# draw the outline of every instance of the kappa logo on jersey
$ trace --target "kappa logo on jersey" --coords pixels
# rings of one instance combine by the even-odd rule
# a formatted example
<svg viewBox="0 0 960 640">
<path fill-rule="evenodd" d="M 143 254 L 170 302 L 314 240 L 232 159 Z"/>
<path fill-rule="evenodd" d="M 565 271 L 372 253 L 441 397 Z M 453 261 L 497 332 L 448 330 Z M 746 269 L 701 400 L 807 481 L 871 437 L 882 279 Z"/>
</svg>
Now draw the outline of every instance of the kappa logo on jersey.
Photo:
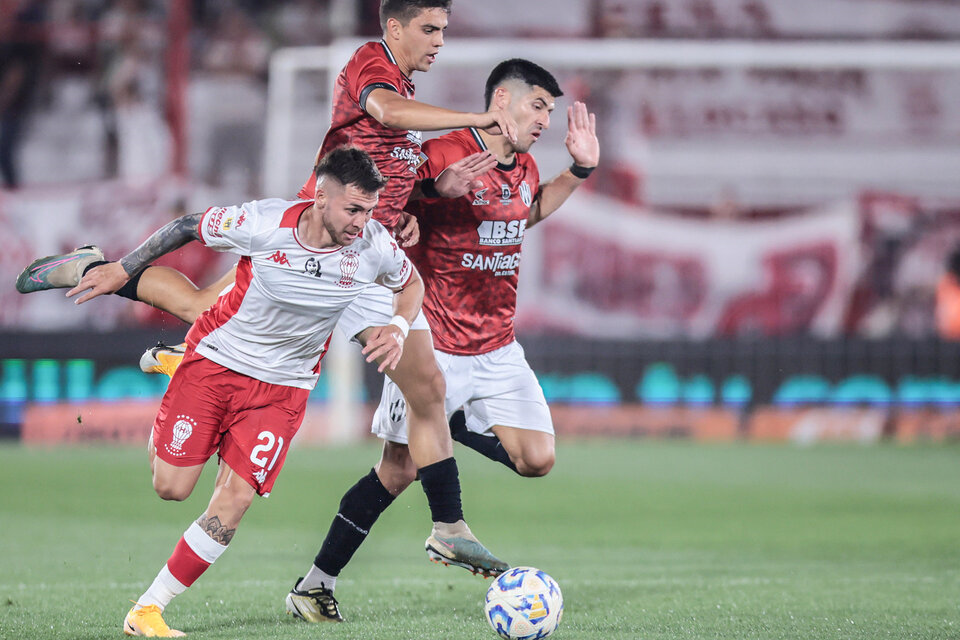
<svg viewBox="0 0 960 640">
<path fill-rule="evenodd" d="M 173 426 L 171 443 L 163 445 L 168 454 L 175 456 L 180 456 L 184 455 L 182 448 L 185 442 L 192 434 L 197 423 L 194 419 L 184 414 L 178 414 L 176 423 Z"/>
<path fill-rule="evenodd" d="M 267 259 L 273 260 L 276 263 L 281 265 L 292 266 L 288 259 L 285 253 L 278 250 Z"/>
<path fill-rule="evenodd" d="M 509 205 L 511 202 L 511 190 L 508 184 L 501 183 L 501 190 L 500 203 L 504 205 Z"/>
<path fill-rule="evenodd" d="M 488 188 L 484 188 L 479 190 L 475 193 L 475 198 L 473 202 L 473 206 L 481 206 L 489 204 L 489 200 L 484 199 L 484 195 L 488 190 Z"/>
<path fill-rule="evenodd" d="M 265 482 L 267 476 L 267 472 L 265 469 L 261 469 L 253 474 L 254 479 L 261 485 Z"/>
<path fill-rule="evenodd" d="M 304 266 L 304 272 L 319 278 L 322 277 L 321 266 L 318 260 L 313 257 L 309 257 Z"/>
<path fill-rule="evenodd" d="M 518 251 L 513 253 L 507 253 L 497 252 L 490 255 L 467 253 L 464 254 L 461 261 L 461 266 L 473 270 L 492 271 L 494 276 L 503 276 L 514 275 L 519 266 L 521 253 Z"/>
<path fill-rule="evenodd" d="M 519 188 L 519 193 L 522 201 L 527 207 L 531 206 L 532 202 L 532 194 L 531 189 L 529 185 L 526 181 L 522 181 Z"/>
<path fill-rule="evenodd" d="M 337 283 L 338 286 L 345 288 L 353 287 L 354 281 L 354 277 L 359 267 L 360 263 L 359 257 L 357 253 L 353 251 L 345 251 L 340 263 L 341 276 Z"/>
<path fill-rule="evenodd" d="M 222 237 L 221 232 L 221 225 L 226 209 L 222 207 L 216 207 L 210 209 L 207 215 L 207 232 L 209 236 L 216 237 Z"/>
<path fill-rule="evenodd" d="M 518 245 L 522 243 L 525 229 L 527 224 L 527 219 L 506 221 L 502 220 L 486 220 L 480 223 L 478 227 L 479 244 L 483 246 L 493 246 Z"/>
</svg>

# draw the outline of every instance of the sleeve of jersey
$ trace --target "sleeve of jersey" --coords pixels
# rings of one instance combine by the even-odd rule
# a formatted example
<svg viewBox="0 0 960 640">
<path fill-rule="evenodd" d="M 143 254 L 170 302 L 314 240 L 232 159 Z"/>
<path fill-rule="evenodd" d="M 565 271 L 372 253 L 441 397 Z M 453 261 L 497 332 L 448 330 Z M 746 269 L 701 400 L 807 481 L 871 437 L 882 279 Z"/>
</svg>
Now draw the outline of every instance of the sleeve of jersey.
<svg viewBox="0 0 960 640">
<path fill-rule="evenodd" d="M 422 155 L 427 159 L 419 166 L 417 180 L 423 180 L 438 177 L 446 167 L 455 160 L 448 161 L 448 151 L 450 147 L 445 141 L 438 139 L 431 139 L 424 143 L 421 150 Z"/>
<path fill-rule="evenodd" d="M 375 282 L 395 291 L 404 288 L 409 281 L 413 272 L 412 264 L 403 250 L 390 238 L 384 235 L 377 244 L 381 252 L 382 257 L 380 267 L 380 272 Z"/>
<path fill-rule="evenodd" d="M 351 78 L 351 92 L 361 108 L 365 111 L 367 98 L 372 91 L 378 88 L 383 88 L 399 93 L 395 77 L 397 68 L 392 68 L 388 61 L 377 58 L 370 58 L 358 64 Z"/>
<path fill-rule="evenodd" d="M 206 246 L 219 251 L 235 251 L 247 255 L 251 250 L 251 241 L 257 221 L 254 208 L 249 207 L 249 203 L 239 207 L 235 206 L 225 207 L 211 207 L 204 214 L 200 221 L 198 229 L 202 241 Z"/>
</svg>

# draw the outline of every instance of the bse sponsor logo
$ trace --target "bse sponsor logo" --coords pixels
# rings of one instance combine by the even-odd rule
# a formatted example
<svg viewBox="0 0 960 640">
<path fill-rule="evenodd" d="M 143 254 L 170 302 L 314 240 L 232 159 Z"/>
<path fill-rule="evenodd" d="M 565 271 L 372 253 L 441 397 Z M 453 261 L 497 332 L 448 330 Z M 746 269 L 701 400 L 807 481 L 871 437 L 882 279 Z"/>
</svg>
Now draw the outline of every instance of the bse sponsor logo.
<svg viewBox="0 0 960 640">
<path fill-rule="evenodd" d="M 207 231 L 208 235 L 217 238 L 221 237 L 221 226 L 226 209 L 222 207 L 216 207 L 210 209 L 207 214 Z"/>
<path fill-rule="evenodd" d="M 525 229 L 527 224 L 527 219 L 507 221 L 499 220 L 488 220 L 481 222 L 477 229 L 478 230 L 479 244 L 485 246 L 519 245 L 522 243 Z"/>
<path fill-rule="evenodd" d="M 354 251 L 345 251 L 340 263 L 341 276 L 337 283 L 338 286 L 345 288 L 351 287 L 354 283 L 354 277 L 359 267 L 360 262 L 358 254 Z"/>
<path fill-rule="evenodd" d="M 196 426 L 196 421 L 187 415 L 183 414 L 179 414 L 172 430 L 172 439 L 170 443 L 163 445 L 168 454 L 178 457 L 184 455 L 182 448 L 185 442 L 192 434 L 193 430 Z"/>
<path fill-rule="evenodd" d="M 304 272 L 308 274 L 318 278 L 322 277 L 321 266 L 318 260 L 314 257 L 309 257 L 305 263 L 304 268 Z"/>
<path fill-rule="evenodd" d="M 268 259 L 273 261 L 278 264 L 288 266 L 292 266 L 288 259 L 285 253 L 278 250 L 273 254 Z"/>
<path fill-rule="evenodd" d="M 521 253 L 519 251 L 512 253 L 507 253 L 497 252 L 490 255 L 486 255 L 469 253 L 464 254 L 461 261 L 461 266 L 473 270 L 492 271 L 494 276 L 501 276 L 514 275 L 519 266 Z"/>
</svg>

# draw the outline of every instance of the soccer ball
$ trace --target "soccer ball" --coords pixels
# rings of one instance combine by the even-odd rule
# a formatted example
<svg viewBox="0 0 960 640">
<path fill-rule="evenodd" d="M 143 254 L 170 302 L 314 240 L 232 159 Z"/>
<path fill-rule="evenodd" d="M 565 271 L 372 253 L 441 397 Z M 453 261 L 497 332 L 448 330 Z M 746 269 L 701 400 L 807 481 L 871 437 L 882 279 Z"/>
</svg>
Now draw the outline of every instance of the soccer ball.
<svg viewBox="0 0 960 640">
<path fill-rule="evenodd" d="M 555 580 L 539 569 L 528 567 L 516 567 L 506 571 L 497 578 L 487 591 L 484 610 L 488 623 L 505 640 L 531 640 L 545 638 L 554 632 L 560 623 L 563 611 L 563 600 L 560 588 Z"/>
</svg>

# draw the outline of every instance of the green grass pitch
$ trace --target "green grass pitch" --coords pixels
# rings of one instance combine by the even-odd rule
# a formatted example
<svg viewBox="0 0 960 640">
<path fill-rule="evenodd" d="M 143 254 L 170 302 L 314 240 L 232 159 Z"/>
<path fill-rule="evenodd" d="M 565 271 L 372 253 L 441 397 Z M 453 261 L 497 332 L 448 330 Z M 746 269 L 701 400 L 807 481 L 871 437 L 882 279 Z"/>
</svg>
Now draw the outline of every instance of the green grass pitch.
<svg viewBox="0 0 960 640">
<path fill-rule="evenodd" d="M 562 444 L 554 471 L 544 479 L 523 479 L 463 448 L 457 447 L 467 519 L 480 539 L 511 564 L 538 566 L 558 579 L 565 596 L 565 614 L 556 640 L 610 639 L 960 639 L 960 451 L 957 447 L 701 445 L 675 442 L 582 440 Z M 255 501 L 228 552 L 188 591 L 167 608 L 166 620 L 195 638 L 494 639 L 482 615 L 482 600 L 489 581 L 428 562 L 422 548 L 430 521 L 423 493 L 416 484 L 386 512 L 336 586 L 346 624 L 316 626 L 294 621 L 284 613 L 283 596 L 311 562 L 344 490 L 371 467 L 379 453 L 375 442 L 345 448 L 293 450 L 270 499 Z M 0 638 L 120 638 L 123 614 L 161 568 L 180 534 L 204 509 L 214 478 L 208 468 L 193 497 L 184 503 L 164 503 L 152 493 L 143 451 L 119 448 L 35 449 L 5 444 L 0 451 Z"/>
</svg>

